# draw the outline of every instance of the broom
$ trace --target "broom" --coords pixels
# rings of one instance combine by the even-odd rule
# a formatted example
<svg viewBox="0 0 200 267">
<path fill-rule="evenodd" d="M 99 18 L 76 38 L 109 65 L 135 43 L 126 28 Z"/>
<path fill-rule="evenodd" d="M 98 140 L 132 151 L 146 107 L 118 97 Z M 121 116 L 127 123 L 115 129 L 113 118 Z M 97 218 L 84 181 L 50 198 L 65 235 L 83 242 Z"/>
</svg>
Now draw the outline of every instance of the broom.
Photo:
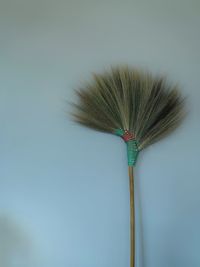
<svg viewBox="0 0 200 267">
<path fill-rule="evenodd" d="M 180 95 L 177 85 L 170 85 L 165 78 L 159 76 L 155 77 L 148 73 L 137 69 L 126 67 L 111 68 L 111 71 L 101 74 L 94 74 L 92 82 L 76 92 L 79 99 L 79 103 L 74 105 L 76 111 L 72 114 L 75 121 L 83 125 L 94 129 L 100 131 L 113 134 L 121 137 L 125 142 L 127 146 L 128 167 L 130 195 L 130 267 L 135 267 L 135 226 L 134 193 L 134 180 L 133 169 L 136 163 L 137 158 L 140 151 L 168 134 L 179 125 L 183 117 L 183 99 Z"/>
</svg>

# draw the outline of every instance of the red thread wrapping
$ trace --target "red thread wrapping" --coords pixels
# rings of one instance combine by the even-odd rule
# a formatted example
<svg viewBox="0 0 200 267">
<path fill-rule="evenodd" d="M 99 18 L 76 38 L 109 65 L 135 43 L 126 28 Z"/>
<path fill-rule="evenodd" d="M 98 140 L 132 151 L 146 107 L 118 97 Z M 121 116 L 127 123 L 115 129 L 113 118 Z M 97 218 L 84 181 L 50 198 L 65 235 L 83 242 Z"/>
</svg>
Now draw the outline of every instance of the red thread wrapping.
<svg viewBox="0 0 200 267">
<path fill-rule="evenodd" d="M 125 142 L 127 142 L 131 140 L 135 139 L 135 138 L 134 134 L 127 130 L 126 130 L 123 136 L 122 137 Z"/>
</svg>

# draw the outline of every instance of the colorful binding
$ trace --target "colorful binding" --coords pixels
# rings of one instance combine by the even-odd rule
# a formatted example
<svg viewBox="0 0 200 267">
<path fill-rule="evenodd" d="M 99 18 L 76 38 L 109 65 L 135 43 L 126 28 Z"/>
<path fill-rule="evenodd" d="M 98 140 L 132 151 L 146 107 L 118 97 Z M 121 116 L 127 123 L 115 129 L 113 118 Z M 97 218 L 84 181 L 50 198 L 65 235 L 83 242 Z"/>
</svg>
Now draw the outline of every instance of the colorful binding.
<svg viewBox="0 0 200 267">
<path fill-rule="evenodd" d="M 130 130 L 116 129 L 114 133 L 115 134 L 123 139 L 127 145 L 127 152 L 128 162 L 128 166 L 134 166 L 136 164 L 137 158 L 139 152 L 138 148 L 137 141 L 135 138 L 134 134 L 129 131 Z"/>
</svg>

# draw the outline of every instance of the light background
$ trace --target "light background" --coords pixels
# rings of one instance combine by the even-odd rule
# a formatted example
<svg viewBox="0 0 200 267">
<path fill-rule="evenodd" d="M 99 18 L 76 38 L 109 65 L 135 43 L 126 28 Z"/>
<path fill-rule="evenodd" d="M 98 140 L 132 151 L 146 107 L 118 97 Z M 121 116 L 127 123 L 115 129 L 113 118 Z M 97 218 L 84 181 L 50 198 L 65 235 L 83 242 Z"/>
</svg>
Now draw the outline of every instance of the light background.
<svg viewBox="0 0 200 267">
<path fill-rule="evenodd" d="M 180 128 L 166 139 L 150 147 L 140 155 L 136 172 L 137 238 L 137 267 L 200 267 L 199 243 L 200 239 L 200 165 L 199 161 L 200 141 L 200 86 L 199 82 L 200 70 L 200 15 L 200 2 L 196 0 L 159 0 L 131 1 L 103 0 L 99 1 L 81 0 L 1 0 L 0 5 L 0 160 L 0 267 L 121 267 L 129 266 L 129 196 L 125 147 L 119 138 L 89 130 L 74 124 L 66 115 L 70 108 L 65 101 L 74 101 L 74 89 L 80 86 L 81 82 L 89 79 L 91 72 L 104 70 L 111 65 L 123 63 L 146 68 L 156 73 L 165 73 L 173 80 L 181 85 L 183 95 L 187 96 L 188 116 Z"/>
</svg>

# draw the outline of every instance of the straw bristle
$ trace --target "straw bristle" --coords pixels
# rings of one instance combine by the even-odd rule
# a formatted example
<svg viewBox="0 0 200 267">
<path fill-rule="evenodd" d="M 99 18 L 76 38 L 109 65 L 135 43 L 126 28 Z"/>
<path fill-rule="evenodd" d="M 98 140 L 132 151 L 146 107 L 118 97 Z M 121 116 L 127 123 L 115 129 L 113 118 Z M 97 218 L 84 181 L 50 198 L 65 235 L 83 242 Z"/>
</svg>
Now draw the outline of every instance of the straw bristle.
<svg viewBox="0 0 200 267">
<path fill-rule="evenodd" d="M 101 131 L 110 133 L 114 133 L 116 129 L 123 129 L 133 132 L 135 137 L 138 142 L 140 150 L 165 136 L 177 127 L 183 117 L 183 100 L 178 90 L 177 85 L 172 85 L 167 82 L 165 78 L 161 77 L 154 77 L 150 74 L 134 69 L 126 67 L 112 69 L 110 72 L 101 75 L 93 74 L 93 81 L 84 88 L 77 91 L 79 99 L 79 103 L 74 105 L 76 109 L 73 115 L 76 121 L 88 127 Z"/>
</svg>

